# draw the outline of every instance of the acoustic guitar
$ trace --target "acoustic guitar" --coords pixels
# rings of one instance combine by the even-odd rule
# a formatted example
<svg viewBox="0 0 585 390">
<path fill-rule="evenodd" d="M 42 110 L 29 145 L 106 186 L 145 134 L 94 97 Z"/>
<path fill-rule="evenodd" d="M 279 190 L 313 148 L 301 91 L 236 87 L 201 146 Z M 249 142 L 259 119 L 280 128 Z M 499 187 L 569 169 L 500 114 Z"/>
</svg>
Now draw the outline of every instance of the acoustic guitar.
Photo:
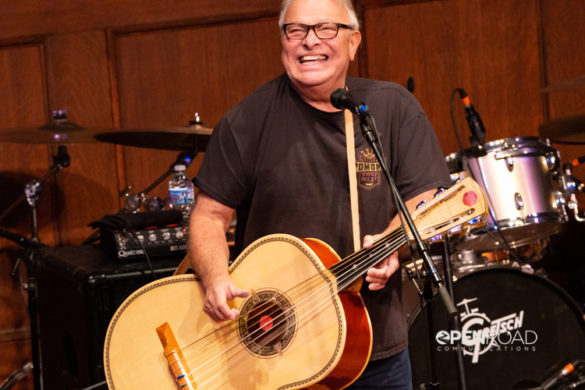
<svg viewBox="0 0 585 390">
<path fill-rule="evenodd" d="M 218 323 L 209 318 L 203 311 L 204 295 L 202 286 L 196 275 L 172 276 L 155 281 L 137 290 L 124 301 L 111 320 L 106 337 L 104 351 L 104 366 L 108 386 L 111 390 L 232 389 L 341 389 L 352 383 L 361 374 L 369 360 L 372 343 L 371 324 L 357 285 L 367 270 L 404 245 L 412 237 L 399 228 L 369 247 L 342 259 L 324 242 L 314 239 L 302 239 L 282 234 L 269 235 L 252 243 L 230 266 L 230 274 L 236 284 L 252 291 L 248 297 L 236 299 L 228 303 L 241 311 L 236 320 Z M 467 177 L 413 212 L 413 219 L 423 239 L 427 240 L 448 231 L 458 230 L 470 220 L 487 214 L 487 205 L 481 189 L 472 179 Z"/>
</svg>

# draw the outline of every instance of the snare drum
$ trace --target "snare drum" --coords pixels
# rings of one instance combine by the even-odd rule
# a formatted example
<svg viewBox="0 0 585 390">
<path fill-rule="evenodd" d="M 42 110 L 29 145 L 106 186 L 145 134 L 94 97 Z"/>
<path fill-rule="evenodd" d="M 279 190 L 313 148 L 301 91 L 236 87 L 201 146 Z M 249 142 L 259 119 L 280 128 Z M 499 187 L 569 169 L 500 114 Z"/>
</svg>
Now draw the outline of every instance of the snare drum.
<svg viewBox="0 0 585 390">
<path fill-rule="evenodd" d="M 461 250 L 470 249 L 481 251 L 497 250 L 508 246 L 515 248 L 547 237 L 558 232 L 566 217 L 563 207 L 564 199 L 561 191 L 556 190 L 555 177 L 559 169 L 560 160 L 558 151 L 550 146 L 548 142 L 537 137 L 518 137 L 498 140 L 465 150 L 466 165 L 458 152 L 446 158 L 453 178 L 471 175 L 485 191 L 490 210 L 487 226 L 471 230 L 457 248 Z"/>
</svg>

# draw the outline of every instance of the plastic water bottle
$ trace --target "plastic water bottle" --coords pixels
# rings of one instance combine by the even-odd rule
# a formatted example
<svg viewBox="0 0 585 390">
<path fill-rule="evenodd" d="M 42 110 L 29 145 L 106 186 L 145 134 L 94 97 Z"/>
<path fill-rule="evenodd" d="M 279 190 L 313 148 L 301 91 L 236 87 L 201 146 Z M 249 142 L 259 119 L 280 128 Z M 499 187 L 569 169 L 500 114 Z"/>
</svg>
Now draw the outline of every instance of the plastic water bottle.
<svg viewBox="0 0 585 390">
<path fill-rule="evenodd" d="M 194 187 L 192 182 L 185 171 L 186 167 L 182 164 L 178 164 L 174 166 L 174 171 L 169 182 L 169 208 L 182 211 L 184 222 L 187 222 L 190 216 L 193 207 L 194 199 Z"/>
</svg>

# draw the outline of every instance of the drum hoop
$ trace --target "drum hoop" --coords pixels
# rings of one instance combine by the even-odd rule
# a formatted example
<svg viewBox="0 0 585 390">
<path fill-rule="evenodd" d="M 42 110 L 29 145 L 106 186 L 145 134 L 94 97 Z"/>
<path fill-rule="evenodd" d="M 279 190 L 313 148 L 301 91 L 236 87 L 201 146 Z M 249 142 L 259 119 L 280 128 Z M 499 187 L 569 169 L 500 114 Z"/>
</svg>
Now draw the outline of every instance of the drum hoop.
<svg viewBox="0 0 585 390">
<path fill-rule="evenodd" d="M 497 265 L 478 269 L 471 271 L 460 276 L 456 275 L 458 281 L 475 274 L 481 273 L 498 272 L 505 272 L 510 271 L 529 279 L 534 278 L 545 285 L 547 285 L 560 294 L 563 299 L 579 318 L 585 332 L 585 318 L 583 317 L 585 313 L 574 299 L 563 289 L 555 282 L 542 276 L 533 273 L 529 273 L 519 269 L 506 266 L 501 266 Z"/>
<path fill-rule="evenodd" d="M 528 154 L 526 153 L 543 155 L 547 153 L 556 152 L 556 149 L 550 146 L 547 141 L 541 138 L 533 136 L 529 136 L 527 137 L 521 137 L 507 138 L 491 141 L 484 144 L 483 148 L 485 152 L 502 151 L 509 153 L 509 156 L 522 155 Z"/>
<path fill-rule="evenodd" d="M 570 309 L 580 320 L 584 332 L 585 334 L 585 313 L 574 299 L 563 289 L 556 283 L 539 275 L 529 273 L 517 268 L 512 268 L 511 266 L 499 265 L 493 265 L 469 270 L 469 271 L 453 275 L 455 279 L 453 282 L 454 285 L 463 279 L 468 278 L 476 274 L 496 272 L 513 273 L 529 279 L 533 278 L 547 287 L 547 285 L 555 292 L 559 293 L 560 298 L 565 302 Z M 409 329 L 420 314 L 426 307 L 427 301 L 418 304 L 409 314 L 407 323 Z M 439 295 L 436 291 L 433 294 L 433 299 Z"/>
</svg>

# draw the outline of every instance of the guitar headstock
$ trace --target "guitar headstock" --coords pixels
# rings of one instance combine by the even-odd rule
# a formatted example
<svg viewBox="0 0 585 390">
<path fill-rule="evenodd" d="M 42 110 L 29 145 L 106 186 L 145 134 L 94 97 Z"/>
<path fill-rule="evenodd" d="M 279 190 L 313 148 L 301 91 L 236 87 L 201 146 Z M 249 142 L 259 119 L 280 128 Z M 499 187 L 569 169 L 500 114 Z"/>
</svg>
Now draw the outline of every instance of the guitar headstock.
<svg viewBox="0 0 585 390">
<path fill-rule="evenodd" d="M 425 240 L 455 228 L 459 227 L 463 228 L 469 221 L 486 215 L 488 211 L 488 205 L 481 187 L 471 178 L 468 177 L 456 183 L 448 189 L 440 193 L 430 201 L 414 211 L 412 216 L 416 226 L 421 236 Z M 475 226 L 481 226 L 481 222 L 473 225 Z"/>
</svg>

